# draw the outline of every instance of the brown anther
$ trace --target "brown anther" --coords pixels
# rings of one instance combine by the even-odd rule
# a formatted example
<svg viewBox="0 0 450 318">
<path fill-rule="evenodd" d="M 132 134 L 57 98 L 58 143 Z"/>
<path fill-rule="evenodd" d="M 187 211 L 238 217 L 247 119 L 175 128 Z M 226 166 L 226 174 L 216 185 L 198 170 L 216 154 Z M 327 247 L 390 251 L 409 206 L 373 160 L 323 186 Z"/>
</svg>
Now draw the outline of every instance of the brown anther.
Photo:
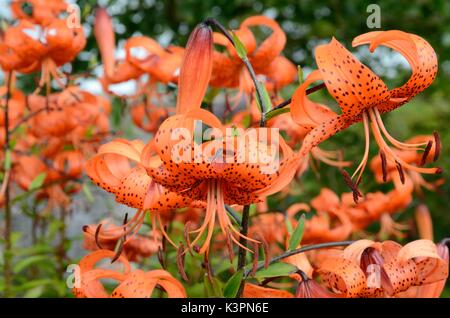
<svg viewBox="0 0 450 318">
<path fill-rule="evenodd" d="M 94 237 L 95 238 L 95 242 L 97 246 L 99 249 L 103 249 L 104 248 L 100 245 L 99 240 L 99 236 L 102 225 L 102 223 L 101 223 L 97 226 Z"/>
<path fill-rule="evenodd" d="M 441 149 L 440 137 L 437 131 L 436 130 L 433 134 L 435 141 L 435 149 L 433 161 L 437 161 L 440 155 Z"/>
<path fill-rule="evenodd" d="M 124 227 L 124 233 L 123 240 L 126 241 L 126 225 L 128 221 L 128 213 L 126 213 L 124 217 L 123 223 Z"/>
<path fill-rule="evenodd" d="M 159 245 L 158 250 L 158 254 L 157 252 L 158 260 L 162 268 L 164 269 L 166 268 L 164 259 L 163 250 Z"/>
<path fill-rule="evenodd" d="M 386 182 L 387 180 L 387 162 L 385 152 L 381 150 L 379 154 L 380 154 L 381 163 L 383 178 L 383 182 Z"/>
<path fill-rule="evenodd" d="M 111 261 L 111 264 L 115 262 L 121 255 L 123 251 L 124 244 L 124 240 L 122 238 L 119 242 L 118 248 L 114 256 Z"/>
<path fill-rule="evenodd" d="M 396 162 L 396 168 L 397 168 L 401 183 L 404 184 L 405 182 L 405 177 L 404 173 L 403 168 L 399 162 Z"/>
<path fill-rule="evenodd" d="M 200 251 L 200 247 L 198 245 L 194 245 L 193 248 L 193 250 L 197 253 L 201 252 Z"/>
<path fill-rule="evenodd" d="M 176 263 L 177 263 L 178 270 L 183 280 L 187 281 L 185 282 L 189 281 L 185 271 L 185 260 L 184 247 L 182 242 L 181 241 L 177 251 Z"/>
<path fill-rule="evenodd" d="M 420 166 L 421 166 L 425 165 L 427 158 L 431 150 L 433 143 L 431 140 L 429 141 L 428 141 L 427 145 L 423 153 L 421 161 L 419 165 Z"/>
<path fill-rule="evenodd" d="M 357 186 L 352 180 L 348 172 L 343 169 L 340 169 L 342 176 L 343 174 L 344 180 L 345 182 L 352 192 L 353 194 L 353 199 L 355 203 L 358 203 L 359 197 L 362 197 L 362 195 L 360 191 L 358 190 Z"/>
</svg>

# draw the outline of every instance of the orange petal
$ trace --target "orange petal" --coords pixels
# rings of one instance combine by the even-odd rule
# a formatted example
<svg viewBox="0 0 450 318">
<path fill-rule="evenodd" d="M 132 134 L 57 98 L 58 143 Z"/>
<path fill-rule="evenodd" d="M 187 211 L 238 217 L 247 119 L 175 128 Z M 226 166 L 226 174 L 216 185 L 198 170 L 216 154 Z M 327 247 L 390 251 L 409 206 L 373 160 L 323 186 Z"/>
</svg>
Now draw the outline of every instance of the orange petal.
<svg viewBox="0 0 450 318">
<path fill-rule="evenodd" d="M 207 26 L 201 23 L 191 34 L 187 44 L 185 53 L 180 71 L 177 104 L 176 111 L 178 115 L 193 110 L 200 108 L 203 99 L 211 76 L 213 52 L 213 38 L 211 29 Z"/>
</svg>

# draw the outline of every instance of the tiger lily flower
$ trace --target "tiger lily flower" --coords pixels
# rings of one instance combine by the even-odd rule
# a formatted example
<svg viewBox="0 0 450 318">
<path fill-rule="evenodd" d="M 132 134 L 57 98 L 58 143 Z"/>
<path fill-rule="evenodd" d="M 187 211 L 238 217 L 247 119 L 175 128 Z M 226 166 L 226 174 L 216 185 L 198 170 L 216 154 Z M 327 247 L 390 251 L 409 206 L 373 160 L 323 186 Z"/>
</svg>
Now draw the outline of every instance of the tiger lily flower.
<svg viewBox="0 0 450 318">
<path fill-rule="evenodd" d="M 137 233 L 143 223 L 146 211 L 152 212 L 154 227 L 158 222 L 161 231 L 168 241 L 175 245 L 166 234 L 162 225 L 161 214 L 173 209 L 195 205 L 191 198 L 181 196 L 156 183 L 147 173 L 142 163 L 144 159 L 147 165 L 158 167 L 161 163 L 158 156 L 150 154 L 154 147 L 153 143 L 146 145 L 141 140 L 128 141 L 121 139 L 117 139 L 100 147 L 97 154 L 88 161 L 85 168 L 87 174 L 96 185 L 115 195 L 117 201 L 138 210 L 132 219 L 122 226 L 122 231 L 118 231 L 114 228 L 110 229 L 102 229 L 97 235 L 98 239 L 116 240 L 131 233 Z"/>
<path fill-rule="evenodd" d="M 118 240 L 123 234 L 124 230 L 122 227 L 113 225 L 107 220 L 105 220 L 100 223 L 103 230 L 108 229 L 108 235 L 103 235 L 99 236 L 99 224 L 84 225 L 83 230 L 83 248 L 87 250 L 93 251 L 101 249 L 105 249 L 113 251 L 117 247 Z M 150 236 L 137 234 L 127 239 L 123 245 L 123 249 L 122 251 L 129 261 L 137 261 L 155 254 L 161 246 L 161 236 L 157 231 L 152 231 Z"/>
<path fill-rule="evenodd" d="M 90 135 L 105 134 L 109 129 L 109 125 L 108 116 L 110 112 L 110 103 L 102 97 L 91 94 L 76 87 L 70 86 L 61 92 L 43 96 L 33 94 L 28 97 L 28 104 L 31 111 L 37 113 L 29 122 L 29 130 L 37 137 L 59 137 L 63 136 L 72 137 L 72 141 L 78 145 L 81 139 L 86 137 L 88 130 Z"/>
<path fill-rule="evenodd" d="M 59 17 L 59 15 L 67 9 L 67 4 L 65 0 L 16 0 L 11 2 L 10 7 L 13 14 L 18 20 L 23 19 L 28 20 L 34 23 L 45 25 L 49 23 L 53 20 Z M 31 6 L 31 14 L 27 14 L 24 10 L 24 4 Z"/>
<path fill-rule="evenodd" d="M 293 82 L 297 75 L 297 70 L 294 64 L 284 57 L 280 55 L 285 46 L 286 40 L 285 34 L 277 22 L 264 16 L 253 16 L 244 20 L 235 32 L 245 47 L 249 60 L 253 67 L 257 76 L 264 82 L 269 91 L 277 91 L 284 86 Z M 214 70 L 211 79 L 211 87 L 239 88 L 239 93 L 236 99 L 238 100 L 243 94 L 250 95 L 254 90 L 252 81 L 248 72 L 233 46 L 222 34 L 214 33 L 214 44 L 225 47 L 228 54 L 214 51 Z M 261 44 L 257 45 L 256 40 L 250 28 L 255 26 L 262 26 L 270 28 L 272 32 Z"/>
<path fill-rule="evenodd" d="M 126 55 L 123 61 L 117 62 L 114 56 L 115 48 L 115 36 L 112 22 L 106 10 L 100 7 L 96 10 L 94 28 L 94 34 L 98 44 L 104 68 L 104 75 L 101 82 L 106 91 L 113 93 L 109 88 L 109 85 L 138 79 L 145 74 L 149 74 L 151 78 L 147 84 L 151 93 L 155 91 L 157 82 L 165 83 L 174 82 L 182 59 L 183 49 L 175 46 L 171 46 L 165 49 L 160 46 L 156 41 L 150 38 L 142 36 L 133 37 L 127 40 L 124 47 Z"/>
<path fill-rule="evenodd" d="M 448 258 L 441 257 L 437 246 L 430 240 L 417 240 L 402 246 L 394 241 L 386 241 L 381 243 L 368 240 L 359 240 L 344 249 L 340 257 L 331 257 L 324 261 L 317 271 L 320 275 L 325 285 L 339 295 L 347 297 L 398 297 L 403 292 L 415 287 L 424 287 L 429 284 L 445 281 L 448 276 Z"/>
<path fill-rule="evenodd" d="M 137 126 L 143 130 L 154 134 L 158 129 L 159 125 L 169 116 L 169 112 L 173 110 L 170 108 L 156 107 L 158 106 L 148 103 L 141 103 L 132 107 L 131 112 L 131 117 L 133 121 Z"/>
<path fill-rule="evenodd" d="M 303 244 L 324 242 L 341 241 L 347 239 L 350 235 L 353 228 L 351 221 L 343 209 L 339 207 L 339 199 L 335 193 L 328 189 L 325 188 L 321 190 L 320 195 L 311 200 L 310 205 L 316 210 L 316 214 L 309 220 L 305 221 L 305 226 L 304 235 L 302 241 Z M 293 205 L 287 211 L 290 216 L 297 213 L 297 211 L 293 210 Z"/>
<path fill-rule="evenodd" d="M 166 292 L 169 298 L 186 298 L 186 292 L 181 283 L 177 280 L 168 272 L 164 270 L 154 270 L 146 272 L 139 270 L 131 271 L 131 266 L 124 256 L 120 256 L 117 260 L 123 267 L 122 271 L 95 267 L 96 264 L 105 259 L 110 259 L 114 257 L 115 253 L 107 250 L 98 250 L 82 258 L 79 264 L 79 272 L 80 278 L 75 280 L 75 286 L 72 291 L 74 295 L 78 298 L 150 298 L 157 285 Z M 120 284 L 109 294 L 100 280 L 107 278 L 116 281 Z"/>
<path fill-rule="evenodd" d="M 27 20 L 20 20 L 18 24 L 7 28 L 4 35 L 0 40 L 0 65 L 5 72 L 14 71 L 27 74 L 41 70 L 41 77 L 37 91 L 45 85 L 47 85 L 47 93 L 49 93 L 51 76 L 55 79 L 61 87 L 64 87 L 58 67 L 73 60 L 76 56 L 84 47 L 86 43 L 86 39 L 82 28 L 69 28 L 65 20 L 59 19 L 55 19 L 44 26 L 34 24 Z"/>
<path fill-rule="evenodd" d="M 156 151 L 163 165 L 156 167 L 146 167 L 147 172 L 158 184 L 184 197 L 203 201 L 207 204 L 205 220 L 202 226 L 196 231 L 197 235 L 190 245 L 195 244 L 206 231 L 206 239 L 199 252 L 204 254 L 209 247 L 217 217 L 222 231 L 230 242 L 243 246 L 237 239 L 243 235 L 233 225 L 225 209 L 225 204 L 242 205 L 254 203 L 286 186 L 293 177 L 293 168 L 295 164 L 292 151 L 280 136 L 266 128 L 260 128 L 253 131 L 241 131 L 235 136 L 226 133 L 219 119 L 209 112 L 200 108 L 204 96 L 209 82 L 212 68 L 212 31 L 205 25 L 201 25 L 193 31 L 189 40 L 180 73 L 176 115 L 170 117 L 162 123 L 154 139 Z M 196 129 L 201 128 L 195 123 L 200 120 L 214 130 L 213 134 L 221 133 L 223 138 L 214 139 L 198 145 L 194 139 Z M 268 154 L 275 138 L 280 142 L 277 150 L 281 157 L 278 171 L 273 162 L 263 162 L 261 158 L 263 154 Z M 173 140 L 172 131 L 187 131 L 187 137 L 180 136 L 178 140 Z M 251 140 L 251 133 L 255 133 L 257 141 L 252 148 L 246 140 Z M 236 153 L 236 145 L 242 145 L 242 152 Z M 260 142 L 259 136 L 267 136 L 267 141 Z M 181 162 L 177 162 L 181 155 L 185 159 Z"/>
<path fill-rule="evenodd" d="M 370 32 L 356 37 L 353 42 L 353 47 L 369 43 L 371 52 L 381 45 L 396 50 L 406 58 L 412 69 L 412 75 L 403 86 L 389 90 L 384 82 L 367 67 L 359 61 L 334 38 L 327 44 L 318 46 L 315 51 L 315 56 L 318 70 L 313 71 L 296 91 L 292 98 L 291 113 L 296 122 L 311 129 L 304 139 L 300 153 L 303 157 L 308 154 L 311 149 L 338 132 L 357 122 L 363 122 L 366 139 L 365 149 L 363 159 L 353 175 L 358 175 L 356 185 L 360 179 L 368 161 L 369 147 L 369 132 L 371 128 L 376 141 L 380 149 L 390 161 L 397 162 L 400 168 L 421 173 L 437 174 L 441 172 L 441 168 L 426 168 L 413 165 L 404 160 L 396 154 L 395 149 L 405 150 L 416 149 L 425 150 L 427 143 L 406 143 L 398 141 L 388 133 L 381 119 L 381 114 L 391 111 L 403 105 L 429 86 L 433 81 L 437 72 L 437 57 L 432 47 L 422 38 L 416 35 L 399 31 L 388 31 Z M 310 84 L 322 79 L 329 93 L 338 103 L 342 113 L 338 114 L 325 106 L 311 101 L 306 94 L 306 90 Z M 390 142 L 394 148 L 389 147 L 384 137 Z"/>
<path fill-rule="evenodd" d="M 433 192 L 445 181 L 443 179 L 439 179 L 433 182 L 426 181 L 419 172 L 412 170 L 403 171 L 396 162 L 387 159 L 384 153 L 380 153 L 380 155 L 372 159 L 370 164 L 370 168 L 373 172 L 375 176 L 375 180 L 379 183 L 393 180 L 398 173 L 404 184 L 404 179 L 408 179 L 413 183 L 415 192 L 420 195 L 423 195 L 422 187 Z M 427 144 L 426 151 L 421 155 L 416 149 L 404 150 L 393 150 L 399 158 L 408 163 L 419 167 L 432 161 L 439 156 L 440 148 L 441 147 L 439 139 L 437 143 L 435 136 L 415 136 L 406 142 L 410 144 Z"/>
</svg>

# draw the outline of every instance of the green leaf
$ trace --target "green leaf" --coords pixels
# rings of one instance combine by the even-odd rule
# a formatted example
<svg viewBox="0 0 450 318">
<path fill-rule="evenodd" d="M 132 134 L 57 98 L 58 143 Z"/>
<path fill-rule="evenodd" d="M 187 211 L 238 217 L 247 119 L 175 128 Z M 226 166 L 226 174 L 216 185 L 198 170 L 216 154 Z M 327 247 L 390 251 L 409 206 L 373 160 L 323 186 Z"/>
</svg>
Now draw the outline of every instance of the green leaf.
<svg viewBox="0 0 450 318">
<path fill-rule="evenodd" d="M 46 172 L 42 172 L 35 177 L 31 183 L 28 188 L 28 191 L 32 191 L 40 188 L 43 184 L 46 177 Z"/>
<path fill-rule="evenodd" d="M 287 217 L 285 217 L 285 222 L 287 230 L 289 235 L 292 235 L 293 229 L 291 220 Z"/>
<path fill-rule="evenodd" d="M 7 149 L 5 154 L 4 165 L 4 169 L 5 171 L 9 171 L 11 168 L 11 150 L 9 149 Z"/>
<path fill-rule="evenodd" d="M 86 198 L 89 203 L 93 203 L 94 202 L 94 198 L 91 192 L 88 184 L 86 183 L 84 183 L 82 187 L 83 192 L 86 197 Z"/>
<path fill-rule="evenodd" d="M 261 94 L 262 94 L 263 101 L 265 108 L 266 113 L 272 109 L 272 104 L 270 96 L 266 88 L 262 83 L 258 82 L 258 86 Z"/>
<path fill-rule="evenodd" d="M 229 298 L 233 298 L 237 295 L 243 276 L 243 271 L 242 269 L 238 271 L 229 279 L 224 287 L 223 293 L 224 297 Z"/>
<path fill-rule="evenodd" d="M 49 257 L 46 255 L 34 255 L 21 260 L 17 262 L 13 268 L 13 272 L 16 274 L 19 273 L 28 267 L 34 264 L 42 262 L 46 262 L 50 261 Z"/>
<path fill-rule="evenodd" d="M 244 45 L 240 40 L 238 36 L 233 32 L 232 31 L 232 36 L 234 44 L 234 46 L 237 52 L 238 56 L 242 59 L 246 59 L 247 57 L 247 53 L 246 49 Z"/>
<path fill-rule="evenodd" d="M 302 214 L 293 233 L 290 238 L 288 246 L 289 250 L 291 250 L 296 249 L 299 245 L 302 239 L 304 232 L 305 220 L 305 216 L 306 215 Z"/>
<path fill-rule="evenodd" d="M 262 269 L 256 272 L 255 277 L 258 279 L 262 279 L 270 277 L 287 276 L 290 274 L 294 273 L 298 270 L 297 267 L 287 263 L 282 262 L 279 262 L 272 264 L 266 269 Z"/>
<path fill-rule="evenodd" d="M 299 64 L 297 67 L 298 76 L 298 80 L 300 85 L 304 82 L 304 76 L 302 67 Z"/>
<path fill-rule="evenodd" d="M 44 290 L 44 286 L 42 285 L 40 285 L 26 291 L 26 292 L 23 296 L 23 298 L 37 298 L 41 296 L 43 294 Z"/>
<path fill-rule="evenodd" d="M 214 277 L 210 278 L 206 275 L 204 276 L 204 280 L 205 292 L 207 297 L 218 298 L 222 298 L 223 296 L 222 288 L 221 283 L 218 279 Z"/>
</svg>

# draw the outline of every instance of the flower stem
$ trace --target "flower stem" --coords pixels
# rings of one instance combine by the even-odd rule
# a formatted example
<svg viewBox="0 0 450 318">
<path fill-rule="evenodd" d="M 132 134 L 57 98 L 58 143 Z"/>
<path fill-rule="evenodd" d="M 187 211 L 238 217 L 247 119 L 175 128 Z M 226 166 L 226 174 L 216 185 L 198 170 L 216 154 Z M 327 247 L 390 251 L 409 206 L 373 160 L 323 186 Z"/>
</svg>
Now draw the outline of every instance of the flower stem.
<svg viewBox="0 0 450 318">
<path fill-rule="evenodd" d="M 288 251 L 273 258 L 269 261 L 269 265 L 270 265 L 288 257 L 305 252 L 312 250 L 324 248 L 334 247 L 341 246 L 347 246 L 353 243 L 355 241 L 339 241 L 337 242 L 331 242 L 315 244 L 306 246 L 293 250 Z M 251 272 L 251 269 L 247 270 L 246 270 L 244 274 L 244 278 L 247 278 Z M 257 270 L 263 269 L 265 265 L 266 264 L 262 263 L 257 266 Z"/>
<path fill-rule="evenodd" d="M 241 229 L 240 233 L 242 234 L 239 241 L 244 246 L 246 246 L 246 239 L 243 237 L 247 236 L 249 219 L 250 206 L 249 205 L 245 205 L 243 209 L 242 220 L 241 225 Z M 238 271 L 244 268 L 246 264 L 246 251 L 243 247 L 239 247 L 238 255 L 238 259 L 237 270 Z M 245 279 L 242 279 L 239 289 L 236 295 L 236 298 L 240 298 L 242 294 L 244 287 L 245 283 Z"/>
<path fill-rule="evenodd" d="M 10 182 L 9 177 L 6 181 L 4 205 L 5 213 L 5 230 L 4 237 L 5 241 L 4 258 L 4 297 L 11 297 L 12 271 L 12 251 L 11 234 L 12 222 L 10 198 Z M 5 134 L 4 145 L 5 159 L 10 151 L 10 141 L 9 118 L 9 103 L 11 95 L 11 83 L 13 71 L 8 73 L 7 82 L 7 89 L 5 106 L 4 111 L 4 126 Z M 6 179 L 9 171 L 5 171 L 5 177 Z M 9 167 L 5 167 L 5 170 L 11 168 Z"/>
<path fill-rule="evenodd" d="M 255 87 L 256 95 L 257 100 L 258 98 L 259 105 L 261 105 L 261 114 L 260 127 L 265 127 L 266 118 L 266 114 L 269 108 L 267 104 L 266 106 L 265 100 L 263 97 L 263 93 L 261 90 L 260 83 L 257 79 L 256 74 L 247 56 L 243 56 L 245 57 L 241 57 L 242 61 L 247 69 L 251 77 Z M 232 45 L 236 48 L 236 44 L 234 42 L 233 38 L 226 28 L 219 22 L 213 18 L 207 18 L 204 23 L 212 27 L 217 27 L 222 34 L 229 40 Z"/>
</svg>

